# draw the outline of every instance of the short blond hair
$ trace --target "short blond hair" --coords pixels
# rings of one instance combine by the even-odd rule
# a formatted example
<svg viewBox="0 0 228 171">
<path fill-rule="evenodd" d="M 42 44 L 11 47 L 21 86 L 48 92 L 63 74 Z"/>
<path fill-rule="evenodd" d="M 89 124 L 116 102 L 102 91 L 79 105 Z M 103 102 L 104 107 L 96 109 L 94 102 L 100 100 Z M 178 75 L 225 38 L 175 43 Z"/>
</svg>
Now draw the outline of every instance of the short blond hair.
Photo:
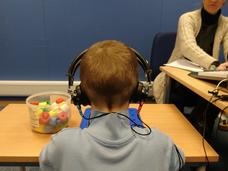
<svg viewBox="0 0 228 171">
<path fill-rule="evenodd" d="M 137 86 L 138 78 L 138 66 L 137 57 L 135 53 L 127 46 L 123 43 L 118 41 L 112 40 L 106 40 L 93 44 L 83 56 L 81 60 L 80 67 L 80 73 L 81 87 L 84 92 L 92 102 L 96 102 L 101 97 L 101 99 L 106 99 L 101 103 L 105 103 L 111 108 L 115 102 L 114 100 L 118 99 L 122 103 L 128 101 L 135 90 Z"/>
</svg>

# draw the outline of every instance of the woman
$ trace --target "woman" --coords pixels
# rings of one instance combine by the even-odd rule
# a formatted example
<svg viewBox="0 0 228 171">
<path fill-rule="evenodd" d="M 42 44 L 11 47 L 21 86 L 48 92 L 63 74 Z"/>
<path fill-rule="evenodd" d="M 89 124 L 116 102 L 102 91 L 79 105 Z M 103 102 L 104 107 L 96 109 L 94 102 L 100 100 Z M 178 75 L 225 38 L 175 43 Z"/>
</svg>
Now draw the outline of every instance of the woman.
<svg viewBox="0 0 228 171">
<path fill-rule="evenodd" d="M 223 46 L 225 61 L 227 61 L 228 49 L 228 17 L 223 16 L 221 13 L 221 9 L 225 3 L 226 0 L 203 0 L 203 8 L 183 14 L 179 19 L 176 41 L 175 47 L 169 60 L 168 63 L 172 62 L 180 58 L 184 57 L 198 64 L 206 69 L 219 70 L 226 70 L 228 67 L 228 62 L 223 63 L 219 65 L 218 59 L 219 57 L 220 45 L 223 44 Z M 165 79 L 165 73 L 161 73 L 154 79 L 154 87 L 153 92 L 155 99 L 157 103 L 164 103 L 166 82 Z"/>
<path fill-rule="evenodd" d="M 193 62 L 198 64 L 206 69 L 215 70 L 227 70 L 228 66 L 228 62 L 221 63 L 220 65 L 218 61 L 220 49 L 220 45 L 223 45 L 223 48 L 225 61 L 227 61 L 228 55 L 228 17 L 223 16 L 221 13 L 221 8 L 225 5 L 225 0 L 202 0 L 202 8 L 194 11 L 188 12 L 182 15 L 179 19 L 176 41 L 174 49 L 168 62 L 172 62 L 180 58 L 187 58 Z M 193 109 L 189 118 L 192 124 L 202 133 L 204 128 L 203 116 L 199 114 L 204 112 L 207 101 L 198 96 L 180 84 L 176 83 L 174 85 L 172 84 L 171 90 L 170 101 L 176 105 L 184 113 L 184 106 L 192 105 Z M 165 95 L 166 79 L 165 73 L 162 72 L 155 78 L 154 82 L 153 91 L 155 99 L 157 103 L 164 103 Z M 215 119 L 219 111 L 216 107 L 210 106 L 207 111 L 207 119 L 205 127 L 205 133 L 206 139 L 210 139 Z M 196 169 L 197 171 L 206 170 L 205 166 Z"/>
</svg>

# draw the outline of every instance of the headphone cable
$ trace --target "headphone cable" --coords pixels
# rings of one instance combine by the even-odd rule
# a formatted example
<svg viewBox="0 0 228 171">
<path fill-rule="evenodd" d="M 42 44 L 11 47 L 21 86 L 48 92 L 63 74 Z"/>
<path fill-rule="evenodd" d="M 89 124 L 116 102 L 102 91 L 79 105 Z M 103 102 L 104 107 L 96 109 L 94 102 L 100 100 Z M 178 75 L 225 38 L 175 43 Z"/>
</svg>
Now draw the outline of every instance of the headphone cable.
<svg viewBox="0 0 228 171">
<path fill-rule="evenodd" d="M 179 170 L 178 168 L 179 171 L 182 167 L 184 163 L 184 161 L 180 153 L 180 152 L 175 144 L 174 145 L 175 150 L 177 153 L 179 164 L 179 168 L 178 166 Z"/>
<path fill-rule="evenodd" d="M 121 113 L 116 112 L 112 112 L 102 113 L 102 114 L 98 116 L 90 117 L 89 118 L 83 115 L 85 114 L 82 113 L 81 106 L 82 105 L 78 104 L 76 106 L 78 110 L 80 115 L 81 115 L 81 117 L 89 121 L 95 119 L 103 117 L 112 113 L 115 114 L 122 116 L 126 118 L 134 124 L 135 126 L 140 128 L 141 126 L 139 125 L 133 120 L 129 117 Z M 151 134 L 152 131 L 150 127 L 144 122 L 143 122 L 139 116 L 139 112 L 137 115 L 139 120 L 144 124 L 149 131 L 146 133 L 142 133 L 138 132 L 132 127 L 131 126 L 132 131 L 139 135 L 146 136 L 150 134 Z"/>
<path fill-rule="evenodd" d="M 211 99 L 212 99 L 213 95 L 212 96 L 207 104 L 207 105 L 204 111 L 203 112 L 203 128 L 202 137 L 202 141 L 203 149 L 205 154 L 207 165 L 206 163 L 206 168 L 208 166 L 209 168 L 209 160 L 207 154 L 207 152 L 205 146 L 205 138 L 207 123 L 207 111 L 209 107 Z"/>
<path fill-rule="evenodd" d="M 207 154 L 207 152 L 205 146 L 205 135 L 206 131 L 207 119 L 207 113 L 209 106 L 218 100 L 221 100 L 220 96 L 218 95 L 219 91 L 219 87 L 221 83 L 228 80 L 228 79 L 223 79 L 223 80 L 219 82 L 214 90 L 210 91 L 207 92 L 211 94 L 212 94 L 210 98 L 204 111 L 203 112 L 203 130 L 202 143 L 205 155 L 207 161 L 207 165 L 209 168 L 209 160 Z M 216 99 L 212 100 L 214 97 L 218 97 Z M 223 111 L 227 108 L 225 107 L 225 108 L 221 110 Z M 217 135 L 217 131 L 216 129 L 216 133 Z M 220 121 L 220 118 L 219 119 Z"/>
</svg>

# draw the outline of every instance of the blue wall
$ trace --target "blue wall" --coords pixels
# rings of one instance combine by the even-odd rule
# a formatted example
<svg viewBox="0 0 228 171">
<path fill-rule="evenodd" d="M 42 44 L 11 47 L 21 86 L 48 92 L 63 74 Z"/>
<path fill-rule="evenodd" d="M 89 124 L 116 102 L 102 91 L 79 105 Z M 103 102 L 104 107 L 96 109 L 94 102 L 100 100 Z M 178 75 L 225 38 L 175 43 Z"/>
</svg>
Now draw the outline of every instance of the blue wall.
<svg viewBox="0 0 228 171">
<path fill-rule="evenodd" d="M 176 31 L 178 17 L 184 12 L 200 7 L 202 1 L 198 0 L 104 0 L 0 0 L 0 7 L 0 80 L 66 80 L 66 73 L 69 65 L 72 60 L 74 55 L 78 54 L 96 41 L 106 39 L 116 39 L 124 42 L 139 51 L 145 58 L 149 59 L 153 37 L 156 32 L 167 31 Z M 223 10 L 223 14 L 228 15 L 228 3 Z"/>
</svg>

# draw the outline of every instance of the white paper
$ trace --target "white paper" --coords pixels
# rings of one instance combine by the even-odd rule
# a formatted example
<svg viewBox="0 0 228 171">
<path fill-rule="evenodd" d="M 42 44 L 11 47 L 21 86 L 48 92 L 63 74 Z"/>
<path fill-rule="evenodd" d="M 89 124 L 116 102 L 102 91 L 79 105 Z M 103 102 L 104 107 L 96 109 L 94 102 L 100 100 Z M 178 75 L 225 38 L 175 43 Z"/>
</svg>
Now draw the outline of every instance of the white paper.
<svg viewBox="0 0 228 171">
<path fill-rule="evenodd" d="M 199 65 L 188 60 L 183 58 L 179 59 L 170 63 L 164 64 L 164 65 L 178 68 L 190 71 L 198 72 L 203 71 L 203 67 L 199 66 Z"/>
</svg>

